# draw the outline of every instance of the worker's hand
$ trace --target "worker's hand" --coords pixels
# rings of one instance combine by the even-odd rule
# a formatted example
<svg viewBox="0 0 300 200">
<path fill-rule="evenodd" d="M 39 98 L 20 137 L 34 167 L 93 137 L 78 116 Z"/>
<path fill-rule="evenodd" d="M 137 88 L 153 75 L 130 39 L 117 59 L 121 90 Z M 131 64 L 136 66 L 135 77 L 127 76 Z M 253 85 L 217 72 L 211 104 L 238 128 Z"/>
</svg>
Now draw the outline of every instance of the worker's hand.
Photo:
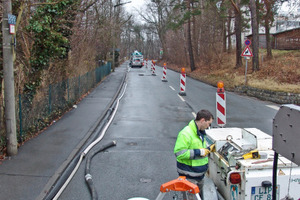
<svg viewBox="0 0 300 200">
<path fill-rule="evenodd" d="M 210 147 L 210 151 L 213 152 L 215 152 L 215 144 L 212 144 Z"/>
<path fill-rule="evenodd" d="M 201 154 L 200 155 L 204 157 L 208 155 L 210 152 L 208 149 L 204 148 L 203 148 L 201 149 L 200 150 Z"/>
</svg>

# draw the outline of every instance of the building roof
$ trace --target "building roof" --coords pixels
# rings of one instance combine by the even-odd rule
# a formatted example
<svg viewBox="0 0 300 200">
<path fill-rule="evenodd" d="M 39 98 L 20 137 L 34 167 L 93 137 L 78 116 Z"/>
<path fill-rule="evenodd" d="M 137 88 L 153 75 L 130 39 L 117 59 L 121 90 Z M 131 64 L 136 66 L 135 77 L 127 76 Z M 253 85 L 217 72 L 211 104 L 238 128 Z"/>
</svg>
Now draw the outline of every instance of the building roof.
<svg viewBox="0 0 300 200">
<path fill-rule="evenodd" d="M 295 28 L 282 31 L 275 33 L 271 34 L 273 35 L 276 35 L 284 33 L 289 32 L 296 30 L 300 30 L 300 27 Z"/>
<path fill-rule="evenodd" d="M 300 27 L 296 27 L 298 28 L 294 28 L 282 31 L 274 33 L 270 33 L 270 35 L 278 35 L 279 34 L 288 32 L 300 29 Z M 246 35 L 246 37 L 252 37 L 253 34 L 248 34 L 250 35 Z M 259 35 L 266 35 L 266 33 L 259 33 Z"/>
</svg>

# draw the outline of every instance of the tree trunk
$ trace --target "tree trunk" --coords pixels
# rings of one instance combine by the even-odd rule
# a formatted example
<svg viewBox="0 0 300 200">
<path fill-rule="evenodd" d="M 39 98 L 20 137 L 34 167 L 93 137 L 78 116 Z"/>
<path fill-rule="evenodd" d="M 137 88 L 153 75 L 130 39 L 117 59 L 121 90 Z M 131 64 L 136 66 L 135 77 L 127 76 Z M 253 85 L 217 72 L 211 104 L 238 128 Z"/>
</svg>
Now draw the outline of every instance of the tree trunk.
<svg viewBox="0 0 300 200">
<path fill-rule="evenodd" d="M 231 21 L 232 15 L 232 11 L 229 7 L 228 13 L 229 15 L 227 23 L 227 30 L 228 34 L 227 38 L 228 44 L 227 52 L 230 53 L 231 53 L 232 49 L 231 36 L 232 32 L 231 34 Z"/>
<path fill-rule="evenodd" d="M 197 27 L 196 20 L 195 16 L 193 16 L 193 44 L 195 44 L 194 49 L 193 47 L 195 54 L 196 55 L 197 55 L 199 54 L 197 46 L 198 43 L 196 31 Z M 197 57 L 197 56 L 196 57 L 196 59 L 198 62 Z"/>
<path fill-rule="evenodd" d="M 271 38 L 270 35 L 270 21 L 272 20 L 271 18 L 272 14 L 272 10 L 271 9 L 272 5 L 270 4 L 273 4 L 269 1 L 265 1 L 266 10 L 265 25 L 266 37 L 267 59 L 271 59 L 273 57 L 272 54 Z"/>
<path fill-rule="evenodd" d="M 191 71 L 194 71 L 195 69 L 194 58 L 193 53 L 192 42 L 191 38 L 191 34 L 190 19 L 188 20 L 187 35 L 187 42 L 189 55 L 190 67 Z"/>
<path fill-rule="evenodd" d="M 241 55 L 242 51 L 241 40 L 241 34 L 242 28 L 241 29 L 242 24 L 241 21 L 242 19 L 240 9 L 239 10 L 235 10 L 235 27 L 236 43 L 236 64 L 235 68 L 238 68 L 242 66 L 242 59 Z M 239 4 L 237 4 L 237 5 L 239 9 Z"/>
<path fill-rule="evenodd" d="M 222 22 L 222 26 L 223 32 L 222 30 L 223 44 L 223 50 L 221 51 L 226 52 L 227 51 L 226 38 L 227 40 L 226 33 L 226 23 L 225 18 Z"/>
<path fill-rule="evenodd" d="M 187 27 L 187 43 L 189 55 L 190 67 L 191 71 L 194 71 L 195 69 L 194 57 L 193 52 L 192 44 L 191 31 L 191 21 L 189 17 Z M 187 1 L 188 7 L 188 12 L 190 12 L 190 3 L 191 2 Z"/>
<path fill-rule="evenodd" d="M 272 49 L 271 42 L 270 31 L 269 22 L 266 18 L 265 31 L 266 29 L 266 37 L 267 53 L 267 59 L 272 59 L 273 55 L 272 57 Z"/>
<path fill-rule="evenodd" d="M 258 71 L 259 69 L 259 38 L 257 17 L 256 2 L 255 0 L 250 0 L 251 19 L 252 30 L 252 34 L 253 38 L 252 45 L 253 56 L 252 65 L 252 71 Z"/>
</svg>

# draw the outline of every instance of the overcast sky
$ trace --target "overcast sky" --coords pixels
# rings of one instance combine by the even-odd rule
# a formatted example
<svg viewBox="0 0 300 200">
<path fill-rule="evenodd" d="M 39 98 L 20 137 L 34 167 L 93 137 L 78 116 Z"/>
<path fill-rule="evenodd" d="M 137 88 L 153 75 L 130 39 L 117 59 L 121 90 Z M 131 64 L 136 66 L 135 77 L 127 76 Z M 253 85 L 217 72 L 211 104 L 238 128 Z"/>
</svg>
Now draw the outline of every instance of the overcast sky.
<svg viewBox="0 0 300 200">
<path fill-rule="evenodd" d="M 145 2 L 147 1 L 143 0 L 124 0 L 121 2 L 125 2 L 123 3 L 131 1 L 132 2 L 124 5 L 124 6 L 126 10 L 127 11 L 133 14 L 136 14 L 134 13 L 133 13 L 135 9 L 134 8 L 138 9 L 142 9 L 143 7 L 143 5 L 144 7 L 146 3 Z"/>
</svg>

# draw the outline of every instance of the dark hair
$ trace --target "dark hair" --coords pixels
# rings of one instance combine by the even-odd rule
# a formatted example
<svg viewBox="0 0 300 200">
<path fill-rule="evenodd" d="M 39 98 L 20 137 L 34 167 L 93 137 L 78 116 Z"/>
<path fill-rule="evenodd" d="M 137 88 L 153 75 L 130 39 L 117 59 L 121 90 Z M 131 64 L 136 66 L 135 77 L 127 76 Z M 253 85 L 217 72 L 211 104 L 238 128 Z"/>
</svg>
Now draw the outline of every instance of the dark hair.
<svg viewBox="0 0 300 200">
<path fill-rule="evenodd" d="M 215 119 L 214 118 L 210 111 L 206 110 L 201 110 L 197 113 L 196 120 L 198 121 L 203 118 L 207 121 L 211 119 Z"/>
</svg>

